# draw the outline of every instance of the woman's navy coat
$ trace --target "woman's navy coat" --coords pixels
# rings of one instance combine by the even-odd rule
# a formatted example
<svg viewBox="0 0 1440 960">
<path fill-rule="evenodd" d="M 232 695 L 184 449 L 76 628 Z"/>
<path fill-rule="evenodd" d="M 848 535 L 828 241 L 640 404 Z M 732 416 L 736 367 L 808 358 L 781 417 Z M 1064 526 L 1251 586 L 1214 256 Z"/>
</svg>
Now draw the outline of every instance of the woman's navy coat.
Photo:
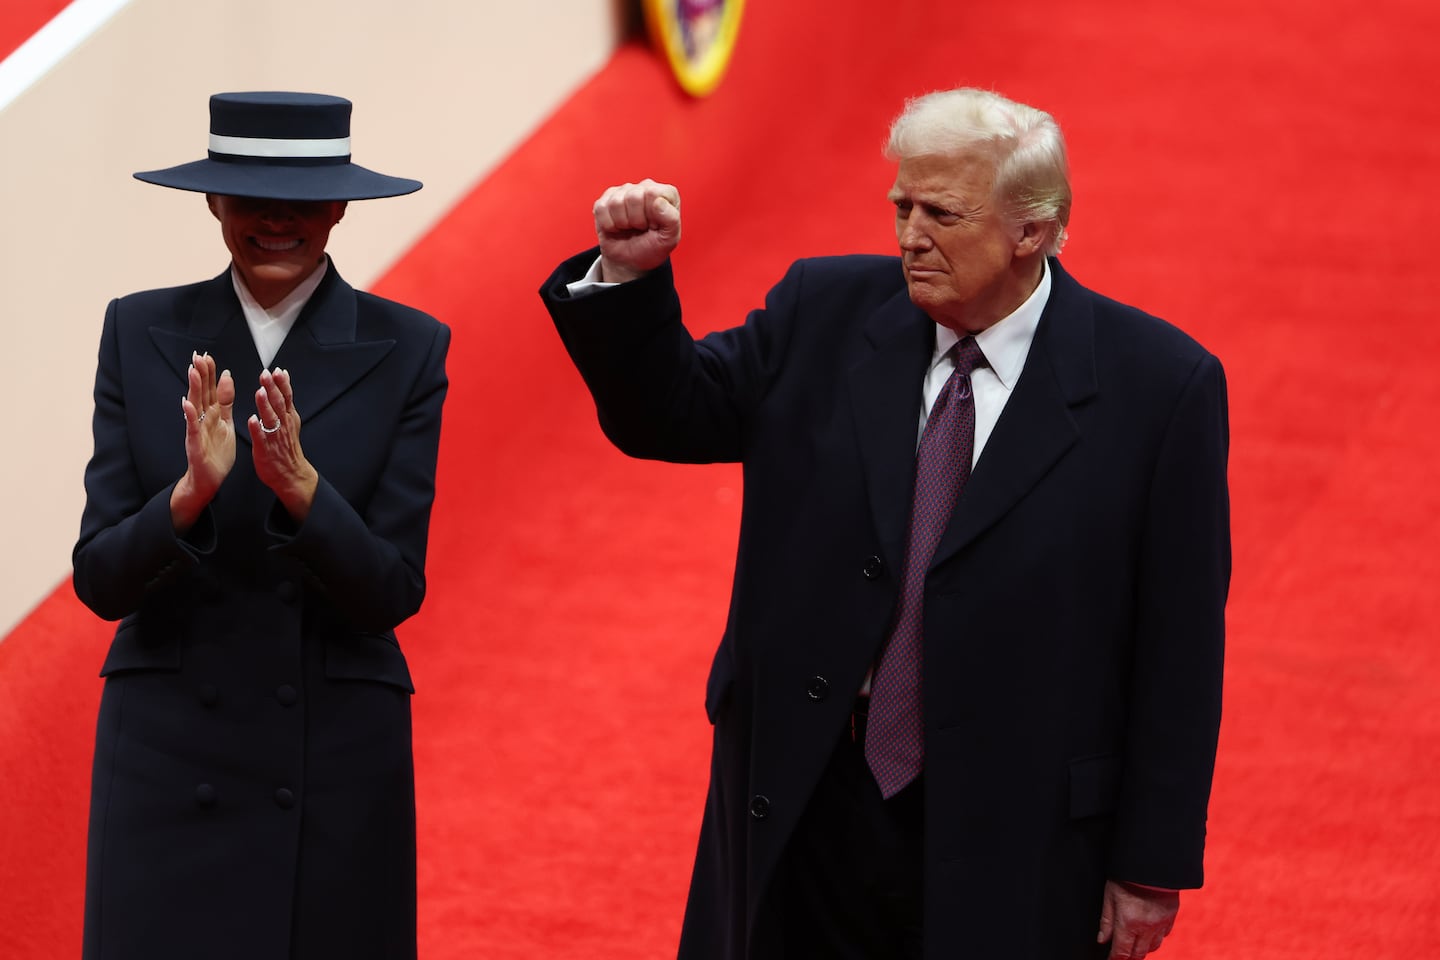
<svg viewBox="0 0 1440 960">
<path fill-rule="evenodd" d="M 312 511 L 298 528 L 255 474 L 247 427 L 261 365 L 227 271 L 209 282 L 136 294 L 111 302 L 104 322 L 95 391 L 94 454 L 85 474 L 87 502 L 73 559 L 75 592 L 99 616 L 120 622 L 105 662 L 92 785 L 84 944 L 86 960 L 415 956 L 415 832 L 409 698 L 414 689 L 393 629 L 418 610 L 425 593 L 424 565 L 446 375 L 449 328 L 418 311 L 352 289 L 332 266 L 273 361 L 291 372 L 304 452 L 321 476 Z M 196 526 L 182 538 L 171 530 L 169 495 L 186 468 L 180 405 L 192 352 L 208 352 L 235 377 L 237 454 L 233 470 Z"/>
</svg>

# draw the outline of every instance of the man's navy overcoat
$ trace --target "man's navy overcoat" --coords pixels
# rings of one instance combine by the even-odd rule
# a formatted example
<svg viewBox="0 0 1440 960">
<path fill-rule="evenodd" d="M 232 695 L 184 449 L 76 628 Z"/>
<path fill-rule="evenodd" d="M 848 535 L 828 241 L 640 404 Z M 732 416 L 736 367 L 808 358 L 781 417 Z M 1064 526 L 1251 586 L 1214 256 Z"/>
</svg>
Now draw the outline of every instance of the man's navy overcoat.
<svg viewBox="0 0 1440 960">
<path fill-rule="evenodd" d="M 932 960 L 1000 956 L 1020 960 L 1076 960 L 1093 956 L 1105 878 L 1173 888 L 1199 886 L 1208 798 L 1219 724 L 1225 605 L 1230 570 L 1226 390 L 1220 362 L 1179 329 L 1083 288 L 1052 259 L 1053 286 L 1021 376 L 965 487 L 927 576 L 924 604 L 925 831 L 925 955 Z M 561 265 L 541 291 L 614 444 L 633 456 L 684 462 L 741 461 L 745 495 L 731 606 L 706 689 L 706 709 L 714 726 L 711 780 L 679 952 L 684 960 L 737 960 L 778 956 L 757 925 L 772 871 L 847 720 L 893 615 L 910 501 L 923 374 L 933 350 L 934 324 L 909 301 L 898 259 L 843 257 L 798 261 L 744 325 L 694 341 L 684 328 L 669 264 L 634 282 L 580 297 L 566 292 L 598 255 L 594 249 Z"/>
</svg>

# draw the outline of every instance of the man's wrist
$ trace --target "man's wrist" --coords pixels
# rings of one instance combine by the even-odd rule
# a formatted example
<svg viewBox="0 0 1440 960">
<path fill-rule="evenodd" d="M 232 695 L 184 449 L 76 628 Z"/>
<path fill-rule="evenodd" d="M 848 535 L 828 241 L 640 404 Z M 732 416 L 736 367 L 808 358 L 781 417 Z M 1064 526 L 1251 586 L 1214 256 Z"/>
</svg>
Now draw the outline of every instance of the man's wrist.
<svg viewBox="0 0 1440 960">
<path fill-rule="evenodd" d="M 613 263 L 602 255 L 599 260 L 599 282 L 609 284 L 617 284 L 629 282 L 644 276 L 644 272 L 638 271 L 630 267 Z"/>
</svg>

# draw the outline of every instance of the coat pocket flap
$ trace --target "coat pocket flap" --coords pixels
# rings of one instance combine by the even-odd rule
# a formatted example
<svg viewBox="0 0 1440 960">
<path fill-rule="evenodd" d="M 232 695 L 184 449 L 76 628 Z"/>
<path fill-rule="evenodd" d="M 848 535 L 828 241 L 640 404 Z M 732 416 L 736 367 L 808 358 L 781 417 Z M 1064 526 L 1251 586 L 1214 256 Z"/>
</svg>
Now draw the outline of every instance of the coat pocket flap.
<svg viewBox="0 0 1440 960">
<path fill-rule="evenodd" d="M 1117 755 L 1105 755 L 1074 760 L 1069 763 L 1069 817 L 1075 819 L 1105 815 L 1113 812 L 1118 799 L 1121 768 L 1121 758 Z"/>
<path fill-rule="evenodd" d="M 406 661 L 393 635 L 361 633 L 347 635 L 327 642 L 325 652 L 325 676 L 331 679 L 366 680 L 390 684 L 413 694 L 414 687 Z"/>
<path fill-rule="evenodd" d="M 105 677 L 124 671 L 145 670 L 174 672 L 180 669 L 182 657 L 181 634 L 173 625 L 148 621 L 142 624 L 140 616 L 133 614 L 120 621 L 99 675 Z"/>
</svg>

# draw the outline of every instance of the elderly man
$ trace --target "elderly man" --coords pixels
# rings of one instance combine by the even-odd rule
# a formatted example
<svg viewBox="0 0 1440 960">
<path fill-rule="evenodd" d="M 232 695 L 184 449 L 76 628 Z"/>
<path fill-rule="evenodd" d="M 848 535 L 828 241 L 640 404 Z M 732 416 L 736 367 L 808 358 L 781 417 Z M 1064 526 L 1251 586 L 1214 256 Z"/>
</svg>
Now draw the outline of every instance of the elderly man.
<svg viewBox="0 0 1440 960">
<path fill-rule="evenodd" d="M 799 260 L 743 325 L 695 341 L 685 332 L 668 256 L 680 240 L 680 198 L 674 187 L 649 181 L 609 188 L 593 207 L 599 247 L 562 264 L 541 291 L 613 443 L 632 456 L 683 462 L 743 462 L 745 489 L 733 603 L 706 689 L 706 710 L 714 727 L 711 784 L 680 946 L 681 958 L 1141 958 L 1161 944 L 1177 914 L 1180 889 L 1200 886 L 1206 814 L 1218 730 L 1229 557 L 1226 392 L 1221 363 L 1177 328 L 1083 288 L 1058 263 L 1071 203 L 1064 139 L 1050 115 L 985 91 L 961 88 L 913 100 L 892 127 L 887 153 L 899 166 L 890 191 L 901 258 L 857 256 Z"/>
</svg>

